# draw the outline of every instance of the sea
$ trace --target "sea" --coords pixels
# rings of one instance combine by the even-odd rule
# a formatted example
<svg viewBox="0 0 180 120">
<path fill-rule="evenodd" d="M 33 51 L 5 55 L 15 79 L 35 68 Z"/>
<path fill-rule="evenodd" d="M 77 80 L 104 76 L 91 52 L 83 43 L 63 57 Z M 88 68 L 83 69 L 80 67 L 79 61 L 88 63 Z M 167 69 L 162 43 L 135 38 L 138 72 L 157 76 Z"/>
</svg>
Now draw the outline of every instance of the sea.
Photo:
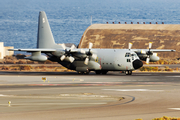
<svg viewBox="0 0 180 120">
<path fill-rule="evenodd" d="M 138 21 L 141 25 L 143 22 L 155 24 L 156 22 L 160 23 L 164 22 L 164 24 L 180 24 L 180 0 L 0 0 L 0 42 L 4 42 L 4 46 L 14 46 L 14 48 L 36 48 L 37 40 L 38 19 L 39 11 L 45 11 L 56 43 L 73 43 L 76 45 L 78 45 L 83 34 L 86 29 L 92 24 L 106 24 L 107 21 L 110 24 L 114 23 L 118 25 L 118 22 L 130 24 L 132 21 L 135 25 Z"/>
</svg>

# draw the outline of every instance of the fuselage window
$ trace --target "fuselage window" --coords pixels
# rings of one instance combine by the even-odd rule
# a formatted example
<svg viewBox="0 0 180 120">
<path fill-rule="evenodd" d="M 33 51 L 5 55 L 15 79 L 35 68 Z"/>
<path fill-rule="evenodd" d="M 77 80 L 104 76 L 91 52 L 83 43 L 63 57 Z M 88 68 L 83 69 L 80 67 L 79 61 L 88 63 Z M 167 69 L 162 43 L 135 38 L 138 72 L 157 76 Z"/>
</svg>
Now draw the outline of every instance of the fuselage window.
<svg viewBox="0 0 180 120">
<path fill-rule="evenodd" d="M 126 57 L 131 57 L 131 54 L 130 53 L 126 53 L 125 56 Z"/>
<path fill-rule="evenodd" d="M 131 60 L 129 59 L 127 59 L 127 62 L 131 62 Z"/>
</svg>

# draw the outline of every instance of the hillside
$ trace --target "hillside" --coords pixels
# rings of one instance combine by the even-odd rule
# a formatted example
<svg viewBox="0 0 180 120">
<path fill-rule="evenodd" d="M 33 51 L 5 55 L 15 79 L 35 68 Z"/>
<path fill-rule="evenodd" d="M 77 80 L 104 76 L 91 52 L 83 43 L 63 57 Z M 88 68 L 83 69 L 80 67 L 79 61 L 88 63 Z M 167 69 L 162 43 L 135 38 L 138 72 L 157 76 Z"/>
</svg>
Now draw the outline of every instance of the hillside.
<svg viewBox="0 0 180 120">
<path fill-rule="evenodd" d="M 153 49 L 174 49 L 177 51 L 172 53 L 173 52 L 165 53 L 167 52 L 159 53 L 158 54 L 161 58 L 176 59 L 180 57 L 180 46 L 179 48 L 180 42 L 180 25 L 166 24 L 94 24 L 90 26 L 89 26 L 84 33 L 79 44 L 79 48 L 86 48 L 88 47 L 88 43 L 90 42 L 94 43 L 93 48 L 113 48 L 117 49 L 118 48 L 122 49 L 124 48 L 128 48 L 128 43 L 132 41 L 133 45 L 132 49 L 147 49 L 148 47 L 148 43 L 151 42 L 153 43 L 152 48 Z"/>
</svg>

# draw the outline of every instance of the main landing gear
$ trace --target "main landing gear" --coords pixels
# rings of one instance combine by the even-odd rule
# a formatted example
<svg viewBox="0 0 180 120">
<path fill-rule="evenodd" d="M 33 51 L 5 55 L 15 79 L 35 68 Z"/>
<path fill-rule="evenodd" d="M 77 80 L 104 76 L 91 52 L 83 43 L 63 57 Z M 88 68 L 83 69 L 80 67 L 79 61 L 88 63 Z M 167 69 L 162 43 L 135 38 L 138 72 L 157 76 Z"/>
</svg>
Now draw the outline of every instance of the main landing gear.
<svg viewBox="0 0 180 120">
<path fill-rule="evenodd" d="M 97 74 L 103 74 L 103 75 L 107 74 L 108 71 L 102 70 L 104 71 L 99 70 L 94 72 Z"/>
<path fill-rule="evenodd" d="M 128 75 L 132 75 L 132 71 L 131 70 L 129 71 L 125 71 L 125 74 Z"/>
</svg>

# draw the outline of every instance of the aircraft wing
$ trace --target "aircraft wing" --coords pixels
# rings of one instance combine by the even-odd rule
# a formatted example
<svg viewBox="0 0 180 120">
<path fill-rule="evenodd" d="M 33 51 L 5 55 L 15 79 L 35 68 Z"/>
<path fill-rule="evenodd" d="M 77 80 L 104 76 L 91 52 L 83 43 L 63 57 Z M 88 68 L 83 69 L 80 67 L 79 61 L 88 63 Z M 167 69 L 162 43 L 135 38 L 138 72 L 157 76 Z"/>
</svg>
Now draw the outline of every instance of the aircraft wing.
<svg viewBox="0 0 180 120">
<path fill-rule="evenodd" d="M 150 49 L 151 52 L 175 52 L 177 50 L 167 49 Z M 148 52 L 150 50 L 148 49 L 130 49 L 135 52 L 139 52 L 143 51 Z"/>
<path fill-rule="evenodd" d="M 10 51 L 18 51 L 31 52 L 40 52 L 38 51 L 43 52 L 53 52 L 57 50 L 55 49 L 7 49 Z"/>
<path fill-rule="evenodd" d="M 146 61 L 147 64 L 149 64 L 149 61 L 154 62 L 158 61 L 159 59 L 159 57 L 158 57 L 156 52 L 175 52 L 175 50 L 169 49 L 130 49 L 133 51 L 136 53 L 137 53 L 138 57 L 142 60 Z M 151 48 L 151 47 L 152 46 L 148 47 Z"/>
</svg>

